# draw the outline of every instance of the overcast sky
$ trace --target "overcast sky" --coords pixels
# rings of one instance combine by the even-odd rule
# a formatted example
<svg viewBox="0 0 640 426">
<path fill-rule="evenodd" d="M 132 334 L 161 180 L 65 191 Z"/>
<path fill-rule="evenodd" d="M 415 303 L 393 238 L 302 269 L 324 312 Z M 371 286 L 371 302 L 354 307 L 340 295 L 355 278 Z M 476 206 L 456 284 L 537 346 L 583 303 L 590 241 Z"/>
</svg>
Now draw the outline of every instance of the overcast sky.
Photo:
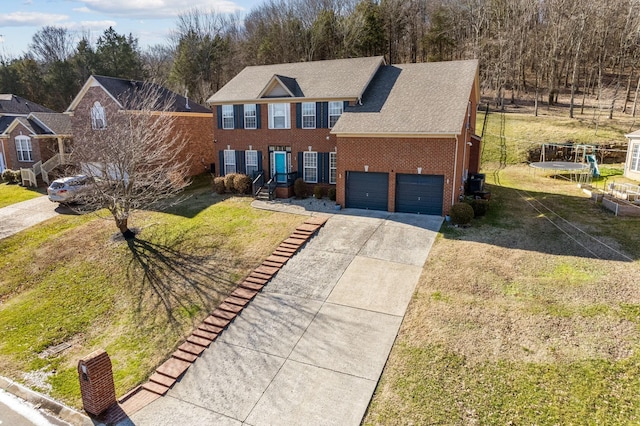
<svg viewBox="0 0 640 426">
<path fill-rule="evenodd" d="M 79 35 L 91 32 L 94 41 L 106 29 L 111 26 L 120 34 L 137 36 L 140 47 L 166 42 L 171 29 L 175 28 L 176 18 L 180 13 L 195 8 L 208 11 L 213 10 L 224 13 L 247 12 L 263 0 L 3 0 L 0 13 L 0 53 L 13 57 L 18 57 L 28 50 L 33 34 L 46 25 L 63 26 Z"/>
</svg>

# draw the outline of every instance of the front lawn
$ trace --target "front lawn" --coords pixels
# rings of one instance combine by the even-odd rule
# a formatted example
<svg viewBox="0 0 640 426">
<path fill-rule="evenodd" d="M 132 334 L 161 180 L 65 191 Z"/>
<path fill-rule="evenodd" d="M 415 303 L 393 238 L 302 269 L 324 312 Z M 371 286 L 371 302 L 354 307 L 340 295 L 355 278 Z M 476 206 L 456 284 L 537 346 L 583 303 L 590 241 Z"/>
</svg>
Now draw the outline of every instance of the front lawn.
<svg viewBox="0 0 640 426">
<path fill-rule="evenodd" d="M 156 366 L 169 356 L 185 336 L 254 268 L 304 219 L 298 216 L 256 210 L 250 207 L 251 198 L 213 196 L 207 188 L 168 212 L 141 212 L 132 219 L 131 226 L 139 230 L 136 240 L 129 244 L 121 239 L 113 222 L 94 216 L 60 216 L 1 241 L 0 280 L 0 372 L 78 408 L 81 404 L 76 368 L 78 359 L 102 347 L 112 358 L 117 395 L 121 395 L 146 379 Z M 51 353 L 67 346 L 62 352 Z"/>
<path fill-rule="evenodd" d="M 0 183 L 0 208 L 23 201 L 25 201 L 40 196 L 45 192 L 38 192 L 37 190 L 20 186 L 21 185 L 14 184 Z"/>
<path fill-rule="evenodd" d="M 466 229 L 444 226 L 431 252 L 365 420 L 365 424 L 540 424 L 640 424 L 640 286 L 640 219 L 615 217 L 585 196 L 574 183 L 532 175 L 527 166 L 510 166 L 497 173 L 499 186 L 493 173 L 486 173 L 492 194 L 490 214 Z M 583 231 L 578 231 L 541 206 L 538 201 Z M 592 237 L 603 242 L 613 250 L 600 247 L 597 256 L 591 253 L 599 244 Z M 551 221 L 561 224 L 562 230 L 555 227 Z M 615 253 L 631 257 L 631 261 Z"/>
</svg>

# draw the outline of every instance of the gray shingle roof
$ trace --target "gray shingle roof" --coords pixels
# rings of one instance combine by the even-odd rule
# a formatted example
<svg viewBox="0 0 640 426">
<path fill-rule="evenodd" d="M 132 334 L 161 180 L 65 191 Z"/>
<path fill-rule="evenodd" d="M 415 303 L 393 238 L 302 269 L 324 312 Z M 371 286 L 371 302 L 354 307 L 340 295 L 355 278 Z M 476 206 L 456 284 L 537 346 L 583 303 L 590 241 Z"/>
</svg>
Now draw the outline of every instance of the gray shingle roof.
<svg viewBox="0 0 640 426">
<path fill-rule="evenodd" d="M 478 60 L 392 65 L 382 67 L 375 76 L 364 95 L 362 104 L 347 108 L 334 127 L 331 133 L 340 134 L 367 134 L 378 133 L 401 134 L 457 134 L 461 131 L 478 68 Z"/>
<path fill-rule="evenodd" d="M 159 101 L 161 105 L 167 100 L 172 100 L 170 111 L 176 112 L 210 113 L 212 110 L 191 100 L 188 101 L 189 109 L 187 107 L 187 98 L 169 90 L 164 87 L 152 82 L 146 82 L 94 75 L 93 77 L 116 99 L 122 104 L 129 96 L 132 90 L 139 90 L 145 85 L 149 85 L 160 94 L 161 99 Z M 125 105 L 123 106 L 128 109 L 129 106 Z"/>
<path fill-rule="evenodd" d="M 30 117 L 34 117 L 40 122 L 53 132 L 53 134 L 60 135 L 70 135 L 72 130 L 71 129 L 71 123 L 70 118 L 68 115 L 60 113 L 33 113 Z M 49 134 L 52 133 L 45 129 L 42 129 L 43 134 Z"/>
<path fill-rule="evenodd" d="M 41 105 L 12 94 L 0 94 L 0 115 L 27 115 L 32 112 L 54 112 L 54 111 Z"/>
<path fill-rule="evenodd" d="M 211 104 L 230 103 L 250 103 L 259 99 L 260 94 L 275 75 L 294 93 L 309 99 L 356 99 L 361 96 L 370 80 L 383 61 L 383 57 L 369 57 L 309 62 L 255 66 L 248 66 L 206 101 Z M 291 80 L 295 80 L 295 86 Z"/>
</svg>

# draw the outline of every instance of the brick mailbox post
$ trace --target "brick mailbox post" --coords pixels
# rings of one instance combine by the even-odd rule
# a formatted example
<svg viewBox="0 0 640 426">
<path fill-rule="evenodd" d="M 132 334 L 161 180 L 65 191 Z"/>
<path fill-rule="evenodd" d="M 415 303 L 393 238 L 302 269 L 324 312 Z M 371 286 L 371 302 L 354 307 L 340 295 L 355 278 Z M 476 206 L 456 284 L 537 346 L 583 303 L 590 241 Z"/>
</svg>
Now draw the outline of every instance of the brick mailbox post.
<svg viewBox="0 0 640 426">
<path fill-rule="evenodd" d="M 81 393 L 84 408 L 87 413 L 97 416 L 102 413 L 113 404 L 116 403 L 115 388 L 112 371 L 112 365 L 108 354 L 103 350 L 97 350 L 79 361 L 78 364 L 78 370 Z"/>
</svg>

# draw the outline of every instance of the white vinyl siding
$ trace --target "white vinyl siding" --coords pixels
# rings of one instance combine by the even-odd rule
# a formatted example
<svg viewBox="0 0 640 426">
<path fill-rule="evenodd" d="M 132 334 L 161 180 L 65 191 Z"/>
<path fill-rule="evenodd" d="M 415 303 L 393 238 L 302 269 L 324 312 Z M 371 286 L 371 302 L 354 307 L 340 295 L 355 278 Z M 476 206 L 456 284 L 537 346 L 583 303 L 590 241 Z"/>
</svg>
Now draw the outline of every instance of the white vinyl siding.
<svg viewBox="0 0 640 426">
<path fill-rule="evenodd" d="M 334 102 L 329 102 L 328 107 L 329 123 L 329 127 L 332 128 L 343 113 L 343 101 L 332 101 Z"/>
<path fill-rule="evenodd" d="M 254 173 L 258 172 L 258 154 L 256 150 L 245 150 L 245 158 L 246 174 L 253 178 Z"/>
<path fill-rule="evenodd" d="M 630 169 L 631 171 L 640 172 L 640 143 L 634 143 L 632 147 L 632 153 L 631 158 Z"/>
<path fill-rule="evenodd" d="M 303 180 L 308 183 L 318 183 L 317 152 L 303 152 Z"/>
<path fill-rule="evenodd" d="M 269 104 L 269 129 L 290 129 L 290 103 L 277 103 L 275 104 Z"/>
<path fill-rule="evenodd" d="M 236 173 L 236 163 L 235 150 L 224 150 L 224 171 L 225 175 L 232 173 Z"/>
<path fill-rule="evenodd" d="M 256 104 L 244 104 L 244 129 L 256 129 L 257 126 Z"/>
<path fill-rule="evenodd" d="M 18 161 L 23 162 L 29 162 L 33 161 L 32 152 L 32 145 L 31 140 L 29 137 L 22 135 L 15 137 L 16 150 L 17 152 Z"/>
<path fill-rule="evenodd" d="M 96 101 L 91 109 L 91 114 L 92 130 L 101 130 L 106 128 L 106 115 L 104 109 L 98 101 Z"/>
<path fill-rule="evenodd" d="M 335 152 L 330 152 L 329 155 L 329 183 L 332 184 L 336 184 L 337 166 L 337 153 Z"/>
<path fill-rule="evenodd" d="M 233 105 L 223 105 L 222 108 L 222 128 L 225 129 L 234 129 L 234 114 Z"/>
<path fill-rule="evenodd" d="M 302 128 L 307 129 L 314 129 L 316 126 L 316 102 L 304 102 L 301 107 L 302 113 Z"/>
</svg>

